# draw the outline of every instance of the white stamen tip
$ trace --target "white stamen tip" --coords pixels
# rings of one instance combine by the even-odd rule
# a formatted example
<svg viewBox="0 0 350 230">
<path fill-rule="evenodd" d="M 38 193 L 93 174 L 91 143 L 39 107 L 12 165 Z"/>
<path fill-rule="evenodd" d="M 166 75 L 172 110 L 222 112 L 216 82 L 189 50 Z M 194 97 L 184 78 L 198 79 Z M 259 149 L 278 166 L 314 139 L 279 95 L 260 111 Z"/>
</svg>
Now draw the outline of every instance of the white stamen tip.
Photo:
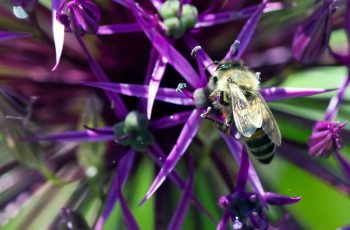
<svg viewBox="0 0 350 230">
<path fill-rule="evenodd" d="M 185 83 L 179 83 L 176 89 L 176 92 L 182 92 L 182 88 L 183 89 L 187 87 L 187 84 Z"/>
<path fill-rule="evenodd" d="M 196 48 L 195 46 L 191 52 L 191 56 L 193 57 L 196 57 L 197 52 L 201 49 L 203 48 L 200 46 L 196 46 Z"/>
</svg>

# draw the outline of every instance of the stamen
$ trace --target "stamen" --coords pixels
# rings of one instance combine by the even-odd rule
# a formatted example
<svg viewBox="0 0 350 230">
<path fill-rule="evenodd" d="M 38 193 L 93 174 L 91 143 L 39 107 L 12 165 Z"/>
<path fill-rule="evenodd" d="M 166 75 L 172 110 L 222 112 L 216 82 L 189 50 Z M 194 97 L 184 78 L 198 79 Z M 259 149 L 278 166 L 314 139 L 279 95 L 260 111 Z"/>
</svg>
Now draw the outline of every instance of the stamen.
<svg viewBox="0 0 350 230">
<path fill-rule="evenodd" d="M 236 40 L 235 41 L 231 46 L 230 49 L 230 55 L 233 57 L 238 53 L 240 45 L 240 41 Z"/>
<path fill-rule="evenodd" d="M 201 46 L 197 46 L 193 48 L 191 52 L 191 56 L 195 58 L 196 58 L 197 52 L 203 48 Z"/>
<path fill-rule="evenodd" d="M 184 92 L 181 90 L 187 87 L 187 84 L 185 83 L 179 83 L 176 89 L 176 92 L 181 93 L 179 92 Z"/>
</svg>

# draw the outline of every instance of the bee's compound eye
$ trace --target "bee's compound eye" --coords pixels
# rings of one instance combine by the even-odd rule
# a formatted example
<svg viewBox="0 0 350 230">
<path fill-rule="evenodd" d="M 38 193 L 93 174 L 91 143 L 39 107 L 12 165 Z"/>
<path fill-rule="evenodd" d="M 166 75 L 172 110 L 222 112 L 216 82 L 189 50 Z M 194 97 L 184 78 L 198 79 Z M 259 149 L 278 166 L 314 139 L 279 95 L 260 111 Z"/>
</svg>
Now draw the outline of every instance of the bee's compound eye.
<svg viewBox="0 0 350 230">
<path fill-rule="evenodd" d="M 213 83 L 217 83 L 218 81 L 218 77 L 216 76 L 215 75 L 212 79 Z"/>
<path fill-rule="evenodd" d="M 230 65 L 226 63 L 224 64 L 220 64 L 217 69 L 218 70 L 222 71 L 225 70 L 226 70 L 230 68 Z"/>
</svg>

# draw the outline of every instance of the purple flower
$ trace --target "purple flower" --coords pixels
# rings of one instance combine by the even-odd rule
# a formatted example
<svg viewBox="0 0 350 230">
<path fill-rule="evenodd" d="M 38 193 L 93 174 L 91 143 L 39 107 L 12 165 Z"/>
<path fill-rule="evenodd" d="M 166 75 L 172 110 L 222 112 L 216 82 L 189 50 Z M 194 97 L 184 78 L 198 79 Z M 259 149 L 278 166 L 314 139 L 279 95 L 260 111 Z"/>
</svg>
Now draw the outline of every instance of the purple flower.
<svg viewBox="0 0 350 230">
<path fill-rule="evenodd" d="M 341 138 L 339 134 L 342 129 L 347 125 L 347 122 L 340 123 L 340 122 L 325 121 L 317 122 L 313 129 L 313 133 L 310 137 L 308 144 L 310 149 L 309 150 L 311 155 L 315 157 L 325 156 L 327 157 L 333 152 L 342 148 Z"/>
<path fill-rule="evenodd" d="M 82 37 L 85 33 L 96 34 L 98 29 L 98 22 L 100 18 L 100 11 L 97 5 L 91 0 L 73 0 L 67 3 L 64 0 L 61 4 L 57 12 L 57 20 L 58 20 L 75 34 Z"/>
<path fill-rule="evenodd" d="M 147 200 L 161 185 L 185 152 L 195 135 L 199 127 L 201 120 L 200 114 L 203 112 L 209 102 L 208 101 L 207 92 L 206 88 L 198 88 L 191 92 L 182 89 L 183 93 L 178 92 L 174 89 L 164 88 L 159 88 L 156 98 L 158 100 L 181 105 L 196 105 L 193 110 L 188 120 L 184 126 L 176 143 L 151 187 L 141 203 Z M 282 88 L 274 88 L 261 89 L 261 94 L 265 97 L 266 101 L 277 100 L 312 95 L 326 92 L 330 90 L 318 89 L 304 89 Z M 147 90 L 148 86 L 144 85 L 144 86 L 128 84 L 89 82 L 84 82 L 82 84 L 100 88 L 106 91 L 124 94 L 124 95 L 148 98 L 148 92 Z M 208 62 L 208 57 L 200 47 L 196 54 L 197 58 L 201 59 L 202 64 Z M 206 85 L 208 80 L 205 76 L 201 76 L 202 83 L 199 85 Z M 232 154 L 236 154 L 236 150 L 232 150 Z M 246 39 L 250 39 L 250 36 L 246 36 Z M 203 56 L 206 58 L 202 60 Z M 253 173 L 254 169 L 250 172 Z"/>
<path fill-rule="evenodd" d="M 269 228 L 268 220 L 263 213 L 265 203 L 271 205 L 283 205 L 296 203 L 302 198 L 298 197 L 290 197 L 268 192 L 263 194 L 259 194 L 255 192 L 246 192 L 245 189 L 248 178 L 249 170 L 249 161 L 248 154 L 245 148 L 242 149 L 240 168 L 238 175 L 236 188 L 234 192 L 226 196 L 220 197 L 218 203 L 219 207 L 223 208 L 225 213 L 219 224 L 218 222 L 217 230 L 225 229 L 228 222 L 228 215 L 232 220 L 234 229 L 254 229 L 265 230 Z"/>
<path fill-rule="evenodd" d="M 292 48 L 294 57 L 299 61 L 303 63 L 307 63 L 314 62 L 321 55 L 328 45 L 330 37 L 332 26 L 332 15 L 336 8 L 334 0 L 326 0 L 328 1 L 323 1 L 322 5 L 317 8 L 298 28 L 294 36 Z"/>
</svg>

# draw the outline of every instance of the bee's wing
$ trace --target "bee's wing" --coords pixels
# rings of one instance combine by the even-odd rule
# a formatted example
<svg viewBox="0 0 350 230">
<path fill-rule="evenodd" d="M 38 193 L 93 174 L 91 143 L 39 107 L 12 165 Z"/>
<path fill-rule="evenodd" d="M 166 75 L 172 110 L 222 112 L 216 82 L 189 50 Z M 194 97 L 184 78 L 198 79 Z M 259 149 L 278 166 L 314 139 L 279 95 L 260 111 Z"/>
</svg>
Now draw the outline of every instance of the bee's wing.
<svg viewBox="0 0 350 230">
<path fill-rule="evenodd" d="M 258 127 L 256 127 L 254 123 L 251 121 L 250 112 L 250 105 L 246 98 L 239 87 L 234 84 L 229 84 L 230 95 L 231 97 L 232 111 L 236 128 L 243 136 L 247 137 L 251 137 L 254 133 Z"/>
<path fill-rule="evenodd" d="M 261 106 L 260 98 L 255 95 L 260 93 L 258 92 L 254 92 L 252 98 L 249 103 L 249 111 L 248 115 L 251 122 L 256 128 L 260 128 L 262 126 L 263 120 L 263 116 Z"/>
<path fill-rule="evenodd" d="M 259 92 L 256 95 L 257 104 L 259 105 L 262 116 L 263 121 L 261 126 L 262 128 L 271 140 L 275 145 L 280 146 L 281 142 L 281 134 L 279 128 L 273 115 L 266 102 Z"/>
</svg>

